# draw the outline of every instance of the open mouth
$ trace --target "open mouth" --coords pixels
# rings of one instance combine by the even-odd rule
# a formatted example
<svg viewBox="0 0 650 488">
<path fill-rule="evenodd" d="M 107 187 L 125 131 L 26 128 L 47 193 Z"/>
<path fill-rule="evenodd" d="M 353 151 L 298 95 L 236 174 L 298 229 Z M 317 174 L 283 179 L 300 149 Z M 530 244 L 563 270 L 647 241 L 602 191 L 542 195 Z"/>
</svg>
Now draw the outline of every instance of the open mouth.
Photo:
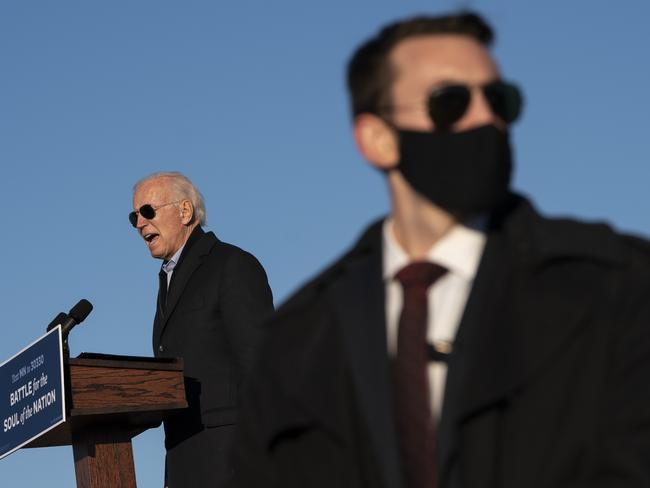
<svg viewBox="0 0 650 488">
<path fill-rule="evenodd" d="M 152 244 L 158 238 L 159 234 L 155 233 L 148 233 L 143 236 L 144 240 L 149 244 Z"/>
</svg>

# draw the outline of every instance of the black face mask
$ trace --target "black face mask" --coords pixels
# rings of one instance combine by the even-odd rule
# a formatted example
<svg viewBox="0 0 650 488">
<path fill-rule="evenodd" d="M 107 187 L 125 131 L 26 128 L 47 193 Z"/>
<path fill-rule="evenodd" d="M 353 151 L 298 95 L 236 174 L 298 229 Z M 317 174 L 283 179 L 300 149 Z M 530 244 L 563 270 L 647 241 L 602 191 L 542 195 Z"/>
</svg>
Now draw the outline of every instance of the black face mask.
<svg viewBox="0 0 650 488">
<path fill-rule="evenodd" d="M 455 133 L 445 132 L 418 132 L 398 129 L 401 158 L 396 170 L 400 171 L 408 183 L 420 194 L 436 205 L 455 215 L 463 217 L 492 211 L 504 201 L 508 193 L 512 164 L 508 134 L 493 125 L 486 125 L 477 128 Z"/>
</svg>

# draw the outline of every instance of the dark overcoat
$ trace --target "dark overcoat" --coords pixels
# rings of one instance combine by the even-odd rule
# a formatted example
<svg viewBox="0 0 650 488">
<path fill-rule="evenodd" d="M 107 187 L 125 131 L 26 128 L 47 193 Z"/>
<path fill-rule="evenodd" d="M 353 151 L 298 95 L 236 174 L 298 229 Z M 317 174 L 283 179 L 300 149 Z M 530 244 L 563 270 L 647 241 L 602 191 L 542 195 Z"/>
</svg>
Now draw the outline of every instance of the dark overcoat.
<svg viewBox="0 0 650 488">
<path fill-rule="evenodd" d="M 159 296 L 153 331 L 154 354 L 158 357 L 181 357 L 184 362 L 185 388 L 189 407 L 165 420 L 166 470 L 169 488 L 222 486 L 232 471 L 229 454 L 240 401 L 240 389 L 252 366 L 262 335 L 260 323 L 273 312 L 272 296 L 265 271 L 255 257 L 239 248 L 221 241 L 211 232 L 205 232 L 198 226 L 188 240 L 173 273 L 165 305 Z"/>
<path fill-rule="evenodd" d="M 444 402 L 437 433 L 439 488 L 640 488 L 650 486 L 650 296 L 647 243 L 617 234 L 605 225 L 542 218 L 525 199 L 514 195 L 505 209 L 491 220 L 487 242 L 449 360 Z M 246 394 L 234 453 L 237 488 L 344 488 L 404 488 L 394 426 L 386 338 L 381 223 L 376 223 L 363 236 L 354 248 L 290 299 L 268 325 L 269 336 Z"/>
</svg>

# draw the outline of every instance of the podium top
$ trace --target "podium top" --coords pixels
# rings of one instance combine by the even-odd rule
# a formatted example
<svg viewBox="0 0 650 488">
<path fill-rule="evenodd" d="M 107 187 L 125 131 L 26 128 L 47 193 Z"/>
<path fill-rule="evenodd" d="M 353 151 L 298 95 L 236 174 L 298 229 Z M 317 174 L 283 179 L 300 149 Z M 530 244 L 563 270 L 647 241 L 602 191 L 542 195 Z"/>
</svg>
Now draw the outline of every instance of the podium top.
<svg viewBox="0 0 650 488">
<path fill-rule="evenodd" d="M 82 353 L 79 357 L 67 359 L 65 367 L 67 405 L 70 405 L 68 420 L 53 430 L 33 441 L 25 447 L 44 447 L 71 444 L 76 433 L 91 429 L 104 429 L 119 430 L 133 437 L 145 430 L 159 425 L 165 417 L 176 410 L 186 408 L 187 404 L 185 396 L 182 358 L 158 358 L 88 353 Z"/>
<path fill-rule="evenodd" d="M 133 356 L 83 352 L 78 357 L 67 359 L 68 364 L 74 366 L 78 366 L 82 365 L 87 366 L 124 367 L 135 369 L 168 370 L 167 371 L 183 371 L 183 358 L 159 358 L 140 356 Z"/>
</svg>

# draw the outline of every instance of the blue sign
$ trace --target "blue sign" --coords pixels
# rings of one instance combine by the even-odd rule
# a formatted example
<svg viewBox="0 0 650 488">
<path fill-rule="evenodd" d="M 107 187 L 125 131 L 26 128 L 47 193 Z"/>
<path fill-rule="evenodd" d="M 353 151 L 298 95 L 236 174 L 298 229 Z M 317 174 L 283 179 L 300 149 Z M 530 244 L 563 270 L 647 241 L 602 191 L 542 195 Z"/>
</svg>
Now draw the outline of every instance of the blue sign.
<svg viewBox="0 0 650 488">
<path fill-rule="evenodd" d="M 6 456 L 65 421 L 65 402 L 61 327 L 59 325 L 5 362 L 0 367 L 0 458 Z"/>
</svg>

